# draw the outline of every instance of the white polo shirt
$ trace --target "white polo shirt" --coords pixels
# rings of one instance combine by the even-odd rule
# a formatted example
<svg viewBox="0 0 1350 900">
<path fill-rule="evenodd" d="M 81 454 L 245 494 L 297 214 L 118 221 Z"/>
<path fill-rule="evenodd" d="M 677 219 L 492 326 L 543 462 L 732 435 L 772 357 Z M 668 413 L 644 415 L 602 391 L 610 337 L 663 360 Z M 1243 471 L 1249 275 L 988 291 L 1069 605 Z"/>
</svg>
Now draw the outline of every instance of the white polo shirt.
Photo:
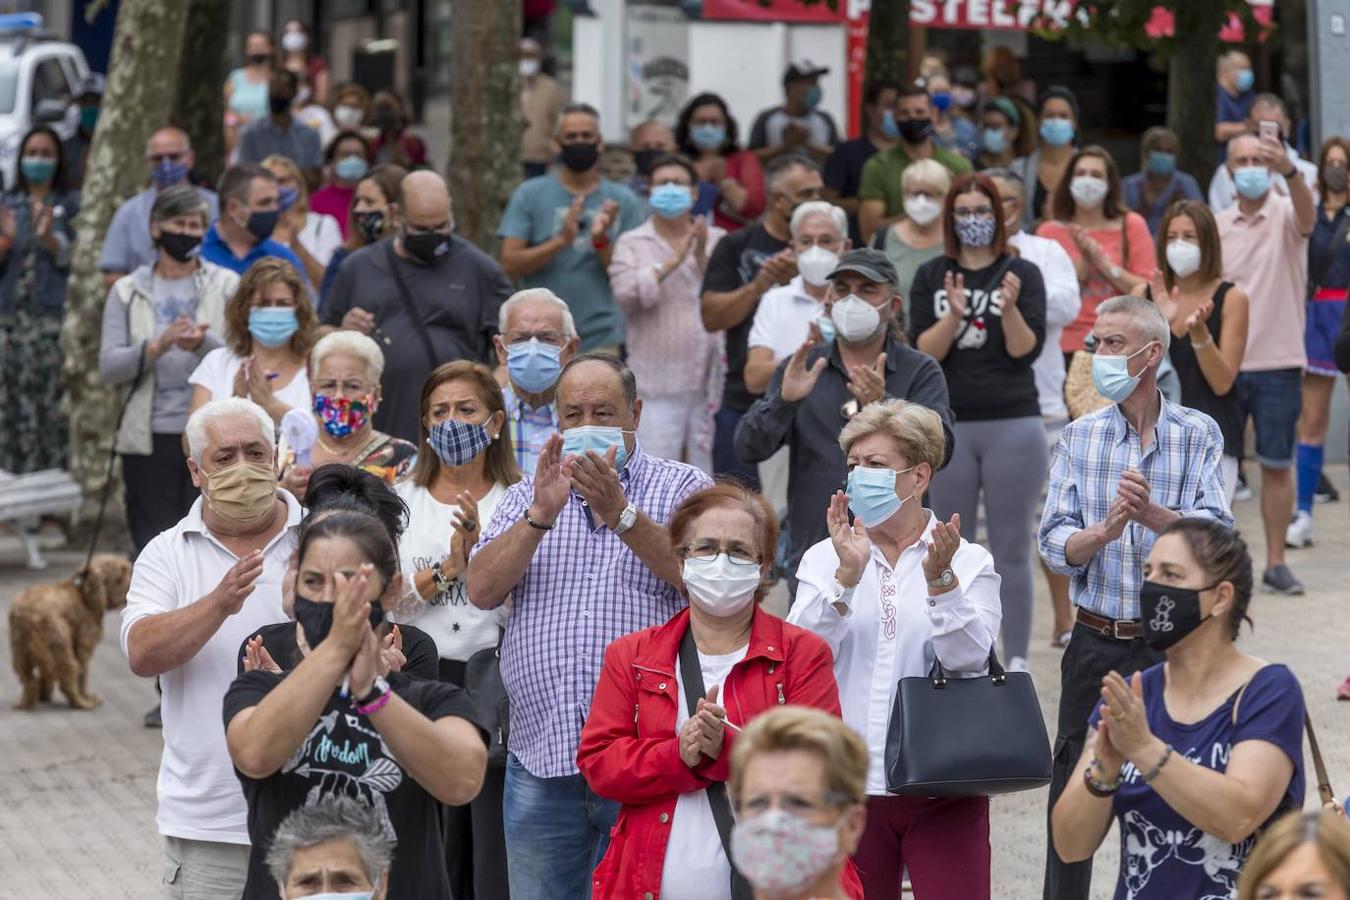
<svg viewBox="0 0 1350 900">
<path fill-rule="evenodd" d="M 164 747 L 157 782 L 158 807 L 157 822 L 160 834 L 184 839 L 249 845 L 246 803 L 227 750 L 222 713 L 223 695 L 237 676 L 239 647 L 262 626 L 287 620 L 281 604 L 281 582 L 296 541 L 303 509 L 288 491 L 277 492 L 287 505 L 286 526 L 266 545 L 263 571 L 239 612 L 228 618 L 195 656 L 179 668 L 160 676 Z M 156 536 L 136 559 L 119 637 L 125 654 L 131 627 L 143 618 L 184 608 L 213 591 L 238 558 L 206 530 L 202 518 L 203 499 L 199 497 L 180 523 Z"/>
<path fill-rule="evenodd" d="M 747 342 L 749 348 L 760 346 L 770 348 L 776 360 L 781 360 L 796 351 L 807 338 L 811 322 L 824 313 L 824 305 L 806 294 L 803 279 L 800 273 L 786 284 L 767 291 L 762 297 L 757 308 Z"/>
</svg>

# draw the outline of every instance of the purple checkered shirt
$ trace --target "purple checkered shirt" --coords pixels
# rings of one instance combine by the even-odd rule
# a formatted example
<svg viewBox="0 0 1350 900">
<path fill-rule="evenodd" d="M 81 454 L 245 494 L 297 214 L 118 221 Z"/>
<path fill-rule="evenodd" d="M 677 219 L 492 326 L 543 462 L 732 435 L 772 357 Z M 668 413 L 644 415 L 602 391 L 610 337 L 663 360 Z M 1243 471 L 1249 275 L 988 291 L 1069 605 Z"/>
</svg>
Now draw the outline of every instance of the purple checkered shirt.
<svg viewBox="0 0 1350 900">
<path fill-rule="evenodd" d="M 657 578 L 622 540 L 596 519 L 593 525 L 588 508 L 574 492 L 511 594 L 508 624 L 501 654 L 501 673 L 511 703 L 509 749 L 532 775 L 543 778 L 577 775 L 576 750 L 608 644 L 618 637 L 667 621 L 686 605 L 676 588 Z M 704 472 L 686 464 L 649 456 L 635 446 L 634 454 L 619 476 L 628 500 L 655 521 L 665 526 L 682 499 L 712 483 Z M 533 500 L 533 477 L 528 475 L 507 490 L 474 552 L 519 521 Z"/>
<path fill-rule="evenodd" d="M 515 394 L 509 382 L 502 390 L 514 450 L 519 467 L 524 474 L 535 473 L 538 458 L 545 443 L 551 434 L 560 430 L 555 403 L 537 408 L 530 407 Z"/>
</svg>

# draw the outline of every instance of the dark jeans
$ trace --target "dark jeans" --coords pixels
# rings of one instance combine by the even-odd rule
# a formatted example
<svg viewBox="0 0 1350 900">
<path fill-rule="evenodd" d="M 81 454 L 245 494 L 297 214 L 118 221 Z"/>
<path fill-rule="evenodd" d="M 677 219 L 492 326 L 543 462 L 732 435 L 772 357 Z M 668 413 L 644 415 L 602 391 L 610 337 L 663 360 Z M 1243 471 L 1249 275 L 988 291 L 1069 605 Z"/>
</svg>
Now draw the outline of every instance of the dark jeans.
<svg viewBox="0 0 1350 900">
<path fill-rule="evenodd" d="M 192 483 L 182 448 L 182 434 L 157 434 L 153 435 L 151 454 L 147 455 L 125 455 L 121 456 L 128 527 L 132 538 L 136 555 L 159 533 L 176 525 L 187 513 L 199 492 Z"/>
<path fill-rule="evenodd" d="M 1049 800 L 1050 811 L 1071 777 L 1082 777 L 1078 765 L 1085 744 L 1088 719 L 1100 698 L 1102 679 L 1113 669 L 1128 678 L 1134 671 L 1141 671 L 1164 660 L 1163 654 L 1148 647 L 1142 639 L 1118 640 L 1105 636 L 1080 624 L 1075 624 L 1070 642 L 1061 659 L 1061 692 Z M 1043 900 L 1088 900 L 1092 873 L 1092 860 L 1069 864 L 1061 861 L 1049 840 Z"/>
<path fill-rule="evenodd" d="M 716 412 L 714 422 L 713 465 L 714 475 L 722 476 L 726 475 L 734 477 L 757 491 L 760 487 L 757 466 L 743 462 L 737 457 L 734 447 L 734 436 L 737 425 L 746 411 L 734 409 L 723 406 Z"/>
<path fill-rule="evenodd" d="M 485 774 L 482 790 L 470 804 L 456 807 L 442 806 L 442 828 L 447 870 L 453 895 L 458 900 L 505 900 L 509 897 L 507 865 L 503 819 L 504 768 L 489 765 Z M 465 685 L 466 662 L 441 658 L 439 662 L 440 681 L 461 687 Z"/>
</svg>

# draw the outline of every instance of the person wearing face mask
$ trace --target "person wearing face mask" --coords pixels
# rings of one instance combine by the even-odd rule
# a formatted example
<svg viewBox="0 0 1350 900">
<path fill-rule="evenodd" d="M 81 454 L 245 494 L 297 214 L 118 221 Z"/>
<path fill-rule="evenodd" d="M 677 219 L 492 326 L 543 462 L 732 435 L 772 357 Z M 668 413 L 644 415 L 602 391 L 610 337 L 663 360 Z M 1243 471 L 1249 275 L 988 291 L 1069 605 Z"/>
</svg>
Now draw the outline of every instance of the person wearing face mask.
<svg viewBox="0 0 1350 900">
<path fill-rule="evenodd" d="M 545 287 L 568 300 L 581 335 L 583 351 L 606 350 L 617 353 L 623 342 L 623 317 L 615 302 L 606 272 L 619 235 L 640 225 L 644 217 L 644 205 L 626 187 L 601 176 L 599 163 L 603 145 L 598 111 L 586 104 L 570 104 L 560 113 L 554 138 L 557 163 L 545 174 L 522 183 L 511 195 L 497 232 L 502 241 L 499 258 L 503 271 L 521 287 Z"/>
<path fill-rule="evenodd" d="M 543 71 L 544 48 L 533 37 L 521 38 L 519 68 L 521 80 L 520 104 L 524 126 L 521 137 L 520 158 L 525 179 L 541 176 L 546 172 L 556 153 L 553 143 L 553 131 L 559 115 L 567 101 L 566 92 L 550 74 Z"/>
<path fill-rule="evenodd" d="M 507 372 L 508 383 L 502 387 L 507 415 L 518 466 L 525 473 L 533 472 L 550 437 L 560 430 L 556 397 L 557 382 L 561 371 L 578 353 L 579 339 L 568 304 L 547 289 L 535 288 L 517 292 L 502 305 L 499 315 L 499 333 L 493 338 L 497 364 Z"/>
<path fill-rule="evenodd" d="M 1232 138 L 1248 131 L 1247 119 L 1255 97 L 1255 79 L 1250 57 L 1241 50 L 1233 49 L 1220 55 L 1217 62 L 1215 137 L 1218 164 L 1222 165 L 1226 157 L 1227 144 Z"/>
<path fill-rule="evenodd" d="M 346 241 L 350 236 L 348 214 L 357 186 L 371 171 L 369 142 L 356 130 L 343 130 L 335 135 L 325 146 L 325 167 L 330 176 L 326 184 L 314 192 L 309 199 L 310 210 L 315 213 L 330 216 L 338 223 L 342 240 Z"/>
<path fill-rule="evenodd" d="M 1158 238 L 1161 222 L 1166 212 L 1176 203 L 1184 200 L 1203 201 L 1203 196 L 1196 181 L 1190 174 L 1178 171 L 1176 167 L 1179 150 L 1179 140 L 1174 132 L 1166 128 L 1154 127 L 1145 131 L 1140 142 L 1141 171 L 1125 177 L 1121 184 L 1123 205 L 1144 216 L 1151 234 Z"/>
<path fill-rule="evenodd" d="M 81 190 L 84 178 L 86 160 L 98 118 L 106 83 L 105 76 L 99 73 L 91 73 L 84 77 L 79 96 L 75 97 L 79 107 L 79 122 L 74 133 L 63 142 L 63 157 L 67 167 L 66 178 L 68 186 L 73 190 Z"/>
<path fill-rule="evenodd" d="M 905 311 L 908 316 L 911 290 L 915 275 L 922 265 L 942 255 L 944 226 L 943 206 L 952 180 L 951 172 L 935 160 L 917 160 L 906 168 L 900 178 L 903 195 L 904 217 L 873 236 L 871 246 L 884 251 L 895 267 L 898 278 L 897 286 L 905 304 Z"/>
<path fill-rule="evenodd" d="M 1281 177 L 1271 177 L 1271 190 L 1278 194 L 1291 196 L 1288 182 L 1297 172 L 1312 193 L 1318 189 L 1319 168 L 1313 162 L 1303 159 L 1296 148 L 1288 141 L 1291 125 L 1286 103 L 1278 96 L 1269 92 L 1255 95 L 1247 117 L 1243 133 L 1261 138 L 1263 134 L 1270 136 L 1282 146 L 1284 154 L 1293 165 L 1292 169 L 1277 160 L 1271 166 L 1272 173 Z M 1209 182 L 1207 194 L 1210 208 L 1216 214 L 1231 208 L 1241 195 L 1235 179 L 1235 173 L 1226 156 L 1220 162 Z"/>
<path fill-rule="evenodd" d="M 1010 671 L 1026 671 L 1033 607 L 1031 547 L 1034 517 L 1046 476 L 1047 452 L 1033 365 L 1045 340 L 1046 290 L 1039 267 L 1008 251 L 1004 209 L 995 184 L 983 173 L 958 177 L 946 197 L 945 253 L 918 269 L 911 300 L 909 334 L 916 347 L 941 362 L 947 382 L 953 416 L 955 446 L 949 466 L 933 478 L 932 505 L 939 517 L 959 516 L 967 540 L 974 540 L 982 494 L 987 537 L 1003 583 L 1003 653 Z"/>
<path fill-rule="evenodd" d="M 1065 177 L 1054 192 L 1051 210 L 1054 219 L 1040 224 L 1035 235 L 1057 241 L 1073 261 L 1080 285 L 1081 306 L 1077 319 L 1064 328 L 1059 346 L 1066 355 L 1066 368 L 1074 352 L 1084 349 L 1084 339 L 1092 328 L 1098 304 L 1112 297 L 1128 293 L 1146 283 L 1155 268 L 1155 245 L 1144 217 L 1122 206 L 1119 175 L 1112 157 L 1104 147 L 1091 145 L 1073 153 Z"/>
<path fill-rule="evenodd" d="M 79 211 L 79 194 L 65 189 L 60 138 L 51 128 L 39 124 L 24 135 L 18 146 L 19 160 L 13 188 L 0 195 L 0 408 L 7 424 L 0 440 L 0 471 L 19 474 L 66 467 L 68 432 L 63 406 L 63 354 L 60 335 L 75 232 L 73 223 Z"/>
<path fill-rule="evenodd" d="M 819 80 L 831 70 L 806 59 L 799 59 L 789 64 L 782 78 L 785 99 L 783 104 L 763 110 L 756 118 L 752 126 L 748 145 L 765 165 L 779 156 L 804 153 L 820 164 L 829 156 L 839 137 L 835 122 L 829 113 L 818 108 L 823 95 Z"/>
<path fill-rule="evenodd" d="M 417 394 L 430 372 L 446 361 L 457 359 L 489 362 L 500 304 L 511 294 L 511 285 L 497 264 L 470 241 L 455 233 L 452 200 L 444 177 L 428 169 L 408 173 L 399 186 L 396 234 L 355 251 L 342 263 L 322 312 L 323 324 L 371 336 L 378 342 L 385 357 L 382 386 L 385 403 L 374 420 L 376 427 L 406 441 L 416 441 L 421 430 Z"/>
<path fill-rule="evenodd" d="M 633 373 L 618 358 L 605 354 L 581 354 L 558 377 L 557 402 L 563 432 L 548 439 L 534 472 L 507 490 L 469 559 L 467 593 L 472 604 L 494 610 L 510 599 L 500 670 L 511 705 L 504 806 L 510 893 L 519 898 L 575 898 L 588 896 L 592 873 L 605 853 L 620 805 L 598 794 L 577 768 L 578 742 L 607 647 L 623 635 L 668 621 L 684 607 L 682 565 L 666 527 L 681 501 L 713 483 L 705 473 L 689 465 L 648 455 L 635 435 L 644 412 Z"/>
<path fill-rule="evenodd" d="M 619 638 L 606 649 L 603 668 L 578 746 L 577 763 L 588 784 L 601 795 L 621 802 L 615 837 L 591 879 L 593 897 L 659 895 L 667 900 L 732 900 L 734 879 L 746 884 L 729 862 L 733 812 L 725 786 L 738 736 L 757 716 L 784 704 L 815 708 L 837 717 L 841 710 L 828 647 L 822 639 L 760 608 L 772 568 L 778 533 L 777 517 L 762 496 L 739 484 L 723 483 L 688 496 L 671 517 L 670 540 L 681 565 L 682 588 L 690 605 L 665 623 Z M 849 897 L 863 896 L 855 876 L 851 876 Z M 652 677 L 669 687 L 651 692 Z"/>
<path fill-rule="evenodd" d="M 232 396 L 247 397 L 264 408 L 277 424 L 292 408 L 308 409 L 312 401 L 306 365 L 309 352 L 318 338 L 318 321 L 300 276 L 287 262 L 275 259 L 262 259 L 247 271 L 224 307 L 224 326 L 217 336 L 217 346 L 206 354 L 187 381 L 192 385 L 191 406 L 192 411 L 212 400 Z"/>
<path fill-rule="evenodd" d="M 1219 424 L 1223 437 L 1223 479 L 1230 503 L 1236 490 L 1238 467 L 1244 444 L 1243 413 L 1236 381 L 1248 344 L 1248 295 L 1223 277 L 1223 261 L 1217 225 L 1210 210 L 1200 201 L 1179 201 L 1169 209 L 1160 224 L 1157 267 L 1150 284 L 1138 287 L 1134 293 L 1152 300 L 1167 318 L 1173 335 L 1168 355 L 1181 385 L 1181 404 L 1205 413 Z"/>
<path fill-rule="evenodd" d="M 377 135 L 378 131 L 369 123 L 371 108 L 371 97 L 365 87 L 356 82 L 345 82 L 337 87 L 334 93 L 330 114 L 335 127 L 339 129 L 356 131 L 369 141 Z"/>
<path fill-rule="evenodd" d="M 833 654 L 845 723 L 865 739 L 870 756 L 866 779 L 867 824 L 853 857 L 869 900 L 900 900 L 902 872 L 907 869 L 917 897 L 956 897 L 989 900 L 990 888 L 989 798 L 925 798 L 888 795 L 884 767 L 889 721 L 899 678 L 927 675 L 934 658 L 949 672 L 977 673 L 987 667 L 1001 620 L 1000 580 L 988 551 L 962 538 L 960 516 L 945 522 L 922 506 L 922 499 L 943 461 L 948 443 L 940 415 L 919 403 L 890 399 L 867 405 L 842 428 L 837 440 L 849 467 L 845 490 L 834 490 L 825 505 L 828 536 L 806 551 L 797 570 L 798 590 L 788 620 L 825 638 Z"/>
<path fill-rule="evenodd" d="M 969 159 L 975 154 L 979 146 L 979 135 L 973 123 L 966 117 L 953 115 L 952 85 L 945 72 L 932 74 L 925 82 L 924 86 L 929 95 L 932 106 L 933 138 L 937 145 L 954 151 Z"/>
<path fill-rule="evenodd" d="M 1255 434 L 1256 456 L 1261 468 L 1261 512 L 1265 532 L 1266 568 L 1262 578 L 1262 591 L 1299 595 L 1305 590 L 1285 562 L 1287 532 L 1295 506 L 1294 477 L 1297 428 L 1307 354 L 1304 340 L 1307 304 L 1309 238 L 1318 216 L 1310 190 L 1277 140 L 1248 134 L 1233 138 L 1228 145 L 1228 163 L 1239 190 L 1238 204 L 1216 215 L 1223 260 L 1223 277 L 1244 289 L 1250 298 L 1248 339 L 1236 385 L 1243 411 L 1243 426 L 1250 417 Z M 1273 174 L 1283 175 L 1289 195 L 1278 194 L 1270 187 Z"/>
<path fill-rule="evenodd" d="M 244 65 L 230 72 L 223 87 L 225 107 L 225 158 L 233 158 L 240 129 L 255 120 L 265 118 L 269 113 L 269 87 L 274 66 L 275 50 L 272 37 L 268 31 L 252 31 L 246 36 L 244 48 Z"/>
<path fill-rule="evenodd" d="M 187 134 L 180 129 L 170 126 L 157 129 L 149 138 L 146 149 L 146 159 L 151 185 L 118 205 L 106 232 L 100 253 L 99 267 L 103 274 L 105 288 L 110 289 L 119 278 L 145 265 L 152 265 L 160 259 L 160 252 L 147 224 L 152 218 L 152 210 L 158 196 L 169 188 L 182 185 L 194 190 L 207 205 L 208 224 L 218 218 L 218 197 L 214 190 L 190 184 L 187 176 L 196 162 Z"/>
<path fill-rule="evenodd" d="M 116 449 L 121 454 L 128 526 L 136 554 L 157 534 L 175 525 L 189 510 L 197 494 L 182 460 L 182 437 L 192 400 L 190 377 L 204 357 L 223 345 L 227 302 L 235 292 L 240 278 L 231 271 L 201 261 L 195 252 L 208 223 L 208 208 L 197 192 L 186 186 L 175 186 L 158 194 L 151 213 L 151 230 L 159 246 L 159 260 L 117 280 L 104 305 L 99 373 L 108 384 L 131 384 L 131 395 L 117 435 Z"/>
<path fill-rule="evenodd" d="M 222 205 L 221 213 L 203 237 L 200 253 L 204 260 L 242 274 L 257 260 L 269 257 L 277 257 L 289 263 L 303 276 L 305 269 L 298 256 L 291 250 L 271 237 L 281 213 L 277 180 L 273 173 L 259 165 L 242 163 L 230 167 L 223 173 L 217 186 Z"/>
<path fill-rule="evenodd" d="M 904 171 L 914 162 L 923 159 L 931 159 L 942 165 L 953 175 L 971 171 L 971 164 L 964 156 L 938 144 L 933 140 L 932 101 L 924 89 L 915 85 L 901 85 L 894 112 L 899 138 L 896 145 L 873 156 L 863 168 L 859 190 L 859 227 L 863 241 L 871 242 L 875 236 L 907 215 L 904 204 L 905 194 L 902 184 Z"/>
<path fill-rule="evenodd" d="M 635 172 L 626 184 L 634 195 L 645 201 L 650 196 L 652 168 L 654 162 L 659 158 L 677 151 L 673 129 L 665 123 L 655 119 L 648 119 L 635 126 L 630 133 L 629 150 L 633 158 Z"/>
<path fill-rule="evenodd" d="M 237 159 L 241 163 L 262 163 L 267 157 L 275 155 L 289 158 L 301 169 L 316 176 L 323 163 L 322 142 L 318 131 L 293 116 L 292 112 L 299 88 L 296 74 L 286 69 L 274 69 L 270 77 L 268 98 L 269 115 L 256 118 L 242 129 L 239 136 Z"/>
<path fill-rule="evenodd" d="M 648 454 L 687 462 L 705 471 L 712 472 L 713 410 L 721 396 L 722 381 L 714 376 L 721 341 L 703 328 L 700 310 L 700 290 L 711 253 L 725 232 L 704 217 L 691 216 L 697 174 L 694 165 L 681 156 L 667 155 L 655 160 L 651 173 L 650 217 L 645 223 L 619 237 L 607 272 L 617 305 L 624 315 L 626 346 L 635 375 L 643 384 L 655 386 L 643 396 L 647 411 L 638 434 Z"/>
<path fill-rule="evenodd" d="M 1068 87 L 1056 85 L 1046 89 L 1039 99 L 1034 116 L 1027 116 L 1028 123 L 1039 120 L 1039 144 L 1035 149 L 1013 161 L 1011 167 L 1027 187 L 1031 202 L 1025 204 L 1022 227 L 1028 231 L 1034 231 L 1039 223 L 1056 215 L 1051 207 L 1051 199 L 1071 170 L 1071 161 L 1081 140 L 1078 132 L 1080 119 L 1078 100 Z"/>
<path fill-rule="evenodd" d="M 825 312 L 824 303 L 829 284 L 828 276 L 838 265 L 840 256 L 851 248 L 844 227 L 845 218 L 841 209 L 823 201 L 811 201 L 800 206 L 794 211 L 791 222 L 792 245 L 798 261 L 798 275 L 786 284 L 767 291 L 757 308 L 747 340 L 748 352 L 744 374 L 747 389 L 756 394 L 764 393 L 780 361 L 791 355 L 815 331 L 824 339 L 833 339 L 836 328 Z"/>
<path fill-rule="evenodd" d="M 387 900 L 389 871 L 398 842 L 384 831 L 380 818 L 373 808 L 348 797 L 335 797 L 294 810 L 283 819 L 268 842 L 266 865 L 283 900 Z"/>
<path fill-rule="evenodd" d="M 1238 879 L 1258 834 L 1285 812 L 1301 808 L 1304 798 L 1303 739 L 1305 703 L 1297 677 L 1286 667 L 1241 652 L 1235 645 L 1252 598 L 1252 563 L 1243 539 L 1227 527 L 1212 521 L 1182 518 L 1161 531 L 1148 556 L 1138 594 L 1145 642 L 1166 658 L 1140 671 L 1111 671 L 1100 680 L 1100 697 L 1087 723 L 1092 735 L 1051 815 L 1052 841 L 1061 858 L 1088 860 L 1102 843 L 1113 820 L 1119 824 L 1121 863 L 1115 897 L 1160 900 L 1182 897 L 1235 896 Z M 1164 853 L 1162 844 L 1189 849 L 1184 853 Z"/>
<path fill-rule="evenodd" d="M 273 231 L 273 239 L 292 250 L 302 262 L 307 281 L 312 285 L 321 284 L 328 265 L 333 255 L 342 242 L 341 229 L 332 217 L 312 210 L 307 180 L 294 161 L 284 155 L 270 155 L 261 164 L 276 177 L 278 185 L 278 204 L 282 212 Z"/>
<path fill-rule="evenodd" d="M 755 889 L 756 900 L 840 900 L 857 895 L 846 880 L 850 867 L 848 859 L 858 845 L 866 818 L 864 789 L 868 760 L 863 740 L 837 717 L 813 708 L 791 707 L 768 711 L 749 726 L 736 742 L 729 791 L 739 819 L 732 832 L 732 857 Z"/>
<path fill-rule="evenodd" d="M 830 283 L 825 299 L 826 314 L 836 334 L 827 342 L 818 327 L 776 370 L 766 391 L 741 421 L 735 435 L 737 455 L 750 462 L 760 463 L 785 446 L 791 449 L 788 488 L 788 524 L 787 571 L 795 572 L 804 552 L 829 535 L 823 512 L 834 489 L 847 478 L 846 456 L 833 438 L 835 431 L 870 403 L 892 397 L 916 402 L 939 413 L 946 438 L 942 464 L 952 451 L 951 415 L 946 382 L 938 362 L 906 343 L 902 306 L 894 268 L 882 252 L 865 247 L 848 251 L 827 277 Z"/>
<path fill-rule="evenodd" d="M 858 197 L 863 169 L 868 160 L 877 153 L 895 146 L 900 137 L 894 111 L 900 85 L 894 81 L 879 80 L 869 83 L 864 90 L 862 111 L 867 130 L 858 137 L 838 143 L 824 165 L 824 198 L 845 210 L 849 223 L 849 239 L 856 245 L 863 245 L 858 220 L 860 201 Z"/>
<path fill-rule="evenodd" d="M 766 202 L 764 173 L 758 156 L 753 150 L 738 148 L 738 125 L 721 96 L 704 92 L 692 98 L 682 110 L 676 124 L 675 139 L 680 150 L 692 161 L 697 173 L 698 193 L 692 213 L 697 216 L 712 212 L 712 223 L 727 232 L 732 232 L 754 222 L 764 210 Z"/>
<path fill-rule="evenodd" d="M 404 99 L 401 95 L 391 90 L 376 92 L 372 100 L 371 122 L 378 132 L 372 139 L 373 161 L 380 164 L 396 164 L 409 169 L 421 168 L 428 165 L 427 149 L 424 141 L 408 129 L 409 117 Z"/>
<path fill-rule="evenodd" d="M 229 687 L 222 704 L 226 743 L 248 813 L 247 877 L 242 896 L 251 900 L 277 900 L 279 884 L 266 867 L 266 854 L 277 825 L 295 810 L 338 797 L 352 797 L 375 811 L 384 835 L 398 839 L 398 852 L 389 869 L 387 898 L 452 898 L 439 827 L 440 805 L 465 806 L 480 792 L 486 767 L 486 739 L 468 693 L 453 685 L 415 678 L 392 669 L 375 630 L 403 588 L 396 547 L 379 519 L 359 512 L 338 511 L 308 518 L 300 527 L 296 550 L 294 650 L 280 672 L 263 669 L 242 672 Z"/>
<path fill-rule="evenodd" d="M 343 209 L 340 220 L 344 225 L 345 240 L 332 254 L 321 284 L 317 308 L 321 313 L 331 296 L 336 277 L 347 257 L 358 250 L 396 233 L 398 229 L 398 200 L 401 184 L 408 172 L 400 166 L 382 165 L 371 168 L 356 183 L 348 206 Z"/>
<path fill-rule="evenodd" d="M 325 61 L 313 46 L 310 32 L 304 23 L 297 19 L 291 19 L 285 23 L 280 41 L 282 53 L 281 65 L 295 74 L 300 81 L 301 91 L 298 100 L 301 106 L 315 105 L 321 108 L 328 103 L 329 73 Z"/>
<path fill-rule="evenodd" d="M 1023 150 L 1031 152 L 1025 145 L 1028 141 L 1030 130 L 1023 125 L 1027 122 L 1016 104 L 1006 97 L 996 97 L 986 100 L 980 115 L 981 127 L 978 150 L 971 156 L 975 167 L 980 170 L 1010 166 Z"/>
<path fill-rule="evenodd" d="M 1322 900 L 1350 900 L 1350 827 L 1341 811 L 1324 809 L 1316 812 L 1289 812 L 1261 833 L 1242 868 L 1238 884 L 1237 900 L 1298 900 L 1302 898 L 1318 898 Z"/>
<path fill-rule="evenodd" d="M 286 618 L 281 601 L 281 580 L 295 545 L 302 511 L 299 502 L 275 483 L 275 426 L 264 410 L 247 399 L 233 397 L 211 402 L 191 415 L 185 429 L 190 477 L 203 494 L 180 521 L 151 540 L 136 558 L 121 624 L 120 643 L 134 674 L 145 679 L 162 675 L 163 747 L 157 790 L 157 825 L 164 838 L 164 878 L 168 892 L 181 894 L 185 885 L 213 896 L 239 896 L 244 889 L 249 857 L 248 809 L 233 772 L 220 715 L 222 699 L 234 679 L 239 661 L 238 648 L 257 628 Z"/>
<path fill-rule="evenodd" d="M 1038 552 L 1052 571 L 1070 576 L 1071 601 L 1077 607 L 1075 624 L 1061 664 L 1061 690 L 1049 801 L 1052 809 L 1065 787 L 1081 775 L 1078 761 L 1087 738 L 1087 719 L 1101 695 L 1102 680 L 1111 671 L 1135 671 L 1161 661 L 1162 655 L 1144 640 L 1147 633 L 1140 602 L 1143 563 L 1160 532 L 1179 518 L 1210 519 L 1231 528 L 1232 519 L 1222 475 L 1223 435 L 1217 423 L 1205 414 L 1167 401 L 1157 388 L 1157 369 L 1173 338 L 1166 319 L 1155 304 L 1139 297 L 1121 296 L 1100 304 L 1093 328 L 1095 350 L 1092 362 L 1094 386 L 1112 404 L 1073 420 L 1065 428 L 1051 455 L 1048 493 L 1038 533 Z M 1089 854 L 1065 858 L 1052 846 L 1047 853 L 1045 900 L 1085 900 L 1089 896 L 1092 868 Z"/>
</svg>

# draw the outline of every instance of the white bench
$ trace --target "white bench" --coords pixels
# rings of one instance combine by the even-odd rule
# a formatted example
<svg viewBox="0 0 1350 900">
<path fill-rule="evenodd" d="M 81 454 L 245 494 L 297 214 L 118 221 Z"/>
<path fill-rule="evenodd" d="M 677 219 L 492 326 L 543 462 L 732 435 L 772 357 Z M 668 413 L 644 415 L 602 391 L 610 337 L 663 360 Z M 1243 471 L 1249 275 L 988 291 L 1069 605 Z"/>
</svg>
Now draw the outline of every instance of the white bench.
<svg viewBox="0 0 1350 900">
<path fill-rule="evenodd" d="M 65 470 L 50 469 L 21 475 L 16 475 L 0 470 L 0 522 L 10 523 L 27 554 L 26 564 L 29 569 L 46 569 L 47 563 L 41 555 L 36 533 L 42 517 L 70 512 L 78 508 L 83 500 L 79 487 Z"/>
</svg>

